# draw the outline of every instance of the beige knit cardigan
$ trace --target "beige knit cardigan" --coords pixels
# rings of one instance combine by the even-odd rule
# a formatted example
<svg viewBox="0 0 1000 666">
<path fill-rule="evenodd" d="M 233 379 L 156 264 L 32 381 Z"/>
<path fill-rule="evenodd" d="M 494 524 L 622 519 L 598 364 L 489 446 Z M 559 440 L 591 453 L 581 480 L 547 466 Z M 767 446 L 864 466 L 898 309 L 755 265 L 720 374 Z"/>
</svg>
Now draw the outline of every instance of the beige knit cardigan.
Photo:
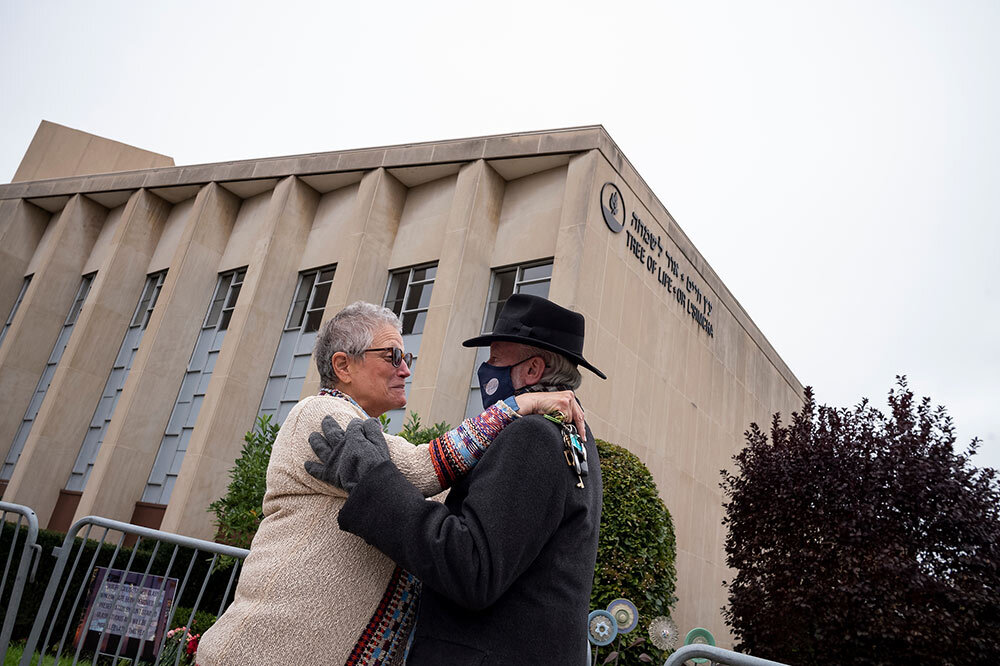
<svg viewBox="0 0 1000 666">
<path fill-rule="evenodd" d="M 367 418 L 358 407 L 341 398 L 323 395 L 304 398 L 290 412 L 275 441 L 266 479 L 267 487 L 263 505 L 265 517 L 251 544 L 231 606 L 202 637 L 197 652 L 198 666 L 230 666 L 298 664 L 343 665 L 380 601 L 396 564 L 358 537 L 339 530 L 337 518 L 347 494 L 310 476 L 303 467 L 306 460 L 316 459 L 307 440 L 311 432 L 319 431 L 323 417 L 331 414 L 344 429 L 353 418 Z M 385 436 L 392 460 L 405 477 L 427 497 L 442 491 L 426 445 L 415 446 L 396 436 Z"/>
</svg>

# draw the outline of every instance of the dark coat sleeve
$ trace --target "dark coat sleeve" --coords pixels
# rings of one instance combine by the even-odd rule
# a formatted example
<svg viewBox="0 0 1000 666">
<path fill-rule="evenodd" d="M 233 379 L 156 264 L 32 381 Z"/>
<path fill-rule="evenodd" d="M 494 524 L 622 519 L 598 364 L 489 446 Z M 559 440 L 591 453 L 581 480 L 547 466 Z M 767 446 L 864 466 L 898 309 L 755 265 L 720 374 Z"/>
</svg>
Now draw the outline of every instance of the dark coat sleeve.
<svg viewBox="0 0 1000 666">
<path fill-rule="evenodd" d="M 439 593 L 465 607 L 478 610 L 494 603 L 534 560 L 562 520 L 566 490 L 576 482 L 563 458 L 563 446 L 559 428 L 542 417 L 519 418 L 499 435 L 468 480 L 468 493 L 457 510 L 433 501 L 426 501 L 389 461 L 369 472 L 351 493 L 339 515 L 340 528 L 360 536 Z"/>
</svg>

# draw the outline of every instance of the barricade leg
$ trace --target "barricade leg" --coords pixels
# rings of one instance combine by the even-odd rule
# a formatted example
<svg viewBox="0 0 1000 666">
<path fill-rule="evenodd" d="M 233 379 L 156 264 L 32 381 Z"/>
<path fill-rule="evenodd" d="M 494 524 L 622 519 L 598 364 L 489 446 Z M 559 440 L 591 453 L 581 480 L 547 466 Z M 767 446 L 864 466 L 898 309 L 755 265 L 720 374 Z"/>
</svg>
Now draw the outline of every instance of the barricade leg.
<svg viewBox="0 0 1000 666">
<path fill-rule="evenodd" d="M 11 533 L 10 545 L 6 550 L 2 579 L 0 579 L 0 598 L 4 594 L 12 567 L 22 525 L 26 526 L 27 532 L 11 583 L 10 594 L 0 629 L 0 664 L 5 660 L 10 638 L 17 615 L 24 588 L 29 578 L 29 569 L 34 558 L 36 567 L 40 548 L 37 544 L 38 528 L 37 518 L 33 510 L 25 506 L 0 501 L 0 528 Z M 4 552 L 2 536 L 0 536 L 0 558 Z M 30 578 L 34 580 L 34 571 L 32 568 Z M 17 519 L 15 523 L 11 522 L 14 515 Z M 13 529 L 7 528 L 10 521 Z"/>
</svg>

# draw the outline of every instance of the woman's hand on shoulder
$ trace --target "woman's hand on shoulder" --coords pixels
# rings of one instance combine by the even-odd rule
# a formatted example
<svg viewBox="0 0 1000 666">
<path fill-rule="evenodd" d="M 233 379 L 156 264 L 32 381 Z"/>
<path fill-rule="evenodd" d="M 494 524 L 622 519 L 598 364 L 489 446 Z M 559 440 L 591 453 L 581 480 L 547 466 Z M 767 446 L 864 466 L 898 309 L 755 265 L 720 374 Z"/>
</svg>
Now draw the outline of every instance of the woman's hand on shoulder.
<svg viewBox="0 0 1000 666">
<path fill-rule="evenodd" d="M 564 421 L 571 422 L 575 425 L 581 440 L 586 442 L 585 419 L 584 410 L 577 401 L 573 391 L 559 391 L 557 392 L 534 392 L 521 394 L 516 397 L 519 415 L 540 414 L 550 414 L 554 412 L 561 412 L 564 416 Z"/>
</svg>

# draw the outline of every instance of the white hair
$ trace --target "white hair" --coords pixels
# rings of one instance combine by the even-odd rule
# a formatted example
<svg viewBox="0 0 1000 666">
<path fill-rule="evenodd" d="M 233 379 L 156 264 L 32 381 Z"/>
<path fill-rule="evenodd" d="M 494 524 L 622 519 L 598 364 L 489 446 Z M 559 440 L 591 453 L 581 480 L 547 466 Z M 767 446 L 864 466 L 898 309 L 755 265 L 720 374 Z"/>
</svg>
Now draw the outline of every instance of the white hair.
<svg viewBox="0 0 1000 666">
<path fill-rule="evenodd" d="M 332 366 L 332 356 L 338 352 L 343 352 L 352 357 L 359 358 L 363 355 L 365 349 L 369 348 L 376 332 L 384 326 L 388 325 L 401 332 L 402 326 L 398 317 L 387 308 L 363 301 L 358 301 L 344 308 L 321 326 L 314 347 L 313 356 L 319 372 L 322 388 L 334 388 L 338 382 L 338 378 Z"/>
<path fill-rule="evenodd" d="M 525 344 L 521 344 L 526 353 L 525 360 L 534 356 L 540 356 L 545 364 L 545 368 L 538 383 L 542 385 L 563 385 L 575 391 L 582 384 L 582 376 L 575 363 L 559 353 Z"/>
<path fill-rule="evenodd" d="M 563 355 L 547 350 L 539 349 L 538 354 L 545 360 L 546 367 L 541 378 L 540 383 L 555 385 L 564 385 L 575 391 L 582 384 L 582 377 L 577 365 Z"/>
</svg>

